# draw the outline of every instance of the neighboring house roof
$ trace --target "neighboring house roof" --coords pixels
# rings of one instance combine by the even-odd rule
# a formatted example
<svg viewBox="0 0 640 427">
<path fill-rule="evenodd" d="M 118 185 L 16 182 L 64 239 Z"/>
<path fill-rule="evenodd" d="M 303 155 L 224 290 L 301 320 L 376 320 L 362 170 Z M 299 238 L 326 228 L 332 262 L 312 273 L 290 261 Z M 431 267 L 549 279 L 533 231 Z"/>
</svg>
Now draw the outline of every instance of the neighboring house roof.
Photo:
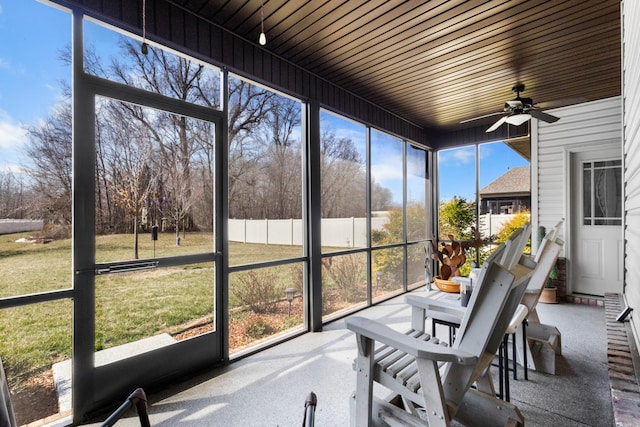
<svg viewBox="0 0 640 427">
<path fill-rule="evenodd" d="M 530 166 L 523 166 L 519 167 L 515 167 L 510 169 L 504 174 L 480 190 L 480 196 L 481 198 L 512 195 L 529 195 L 531 190 L 530 170 Z"/>
</svg>

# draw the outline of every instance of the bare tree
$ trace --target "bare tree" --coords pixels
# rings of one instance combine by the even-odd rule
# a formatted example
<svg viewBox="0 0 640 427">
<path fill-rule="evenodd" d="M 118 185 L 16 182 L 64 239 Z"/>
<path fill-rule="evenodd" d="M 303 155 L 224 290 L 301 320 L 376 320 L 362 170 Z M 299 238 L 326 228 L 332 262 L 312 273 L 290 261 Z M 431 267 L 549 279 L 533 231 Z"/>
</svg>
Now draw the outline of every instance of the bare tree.
<svg viewBox="0 0 640 427">
<path fill-rule="evenodd" d="M 321 138 L 321 165 L 322 187 L 322 207 L 323 217 L 328 218 L 362 216 L 366 215 L 366 175 L 364 161 L 357 151 L 353 141 L 349 138 L 339 138 L 331 129 L 324 129 Z"/>
<path fill-rule="evenodd" d="M 56 106 L 50 116 L 39 124 L 28 129 L 29 133 L 29 141 L 26 146 L 25 151 L 30 160 L 29 164 L 25 165 L 25 170 L 30 179 L 35 197 L 33 209 L 39 217 L 46 219 L 50 222 L 65 225 L 71 225 L 72 165 L 71 108 L 70 101 L 66 100 Z"/>
<path fill-rule="evenodd" d="M 128 109 L 123 103 L 115 101 L 105 101 L 101 116 L 112 118 L 108 125 L 103 126 L 102 139 L 110 142 L 104 145 L 102 154 L 109 164 L 107 179 L 114 203 L 123 208 L 132 220 L 131 228 L 134 236 L 134 259 L 139 259 L 139 223 L 141 219 L 142 210 L 150 194 L 152 183 L 149 157 L 153 148 L 151 140 L 153 137 L 146 127 L 135 126 L 135 122 L 128 121 L 123 115 L 127 115 Z"/>
<path fill-rule="evenodd" d="M 29 195 L 22 179 L 11 171 L 4 172 L 0 171 L 0 218 L 22 219 L 26 217 L 27 211 L 26 213 L 25 205 L 29 197 Z"/>
<path fill-rule="evenodd" d="M 262 166 L 263 146 L 258 141 L 257 133 L 259 126 L 266 122 L 271 103 L 276 94 L 242 80 L 233 78 L 230 82 L 229 117 L 229 192 L 229 202 L 230 218 L 252 218 L 262 215 L 255 208 L 260 205 L 259 201 L 263 199 L 259 193 L 263 177 Z"/>
<path fill-rule="evenodd" d="M 301 218 L 302 208 L 302 161 L 300 145 L 300 139 L 296 137 L 295 129 L 300 125 L 300 103 L 283 97 L 274 97 L 271 101 L 271 107 L 258 138 L 265 145 L 263 149 L 264 175 L 262 181 L 264 185 L 264 217 L 276 219 L 293 218 Z"/>
<path fill-rule="evenodd" d="M 193 169 L 197 168 L 202 173 L 211 173 L 208 178 L 212 179 L 212 131 L 207 126 L 194 119 L 162 112 L 146 113 L 136 106 L 128 106 L 128 118 L 148 130 L 154 141 L 154 151 L 150 154 L 154 159 L 154 173 L 161 177 L 166 195 L 164 202 L 158 207 L 174 221 L 177 239 L 180 227 L 198 227 L 194 222 L 192 210 L 197 201 L 202 199 L 201 186 L 196 193 L 192 177 Z M 117 61 L 112 64 L 112 71 L 116 79 L 129 85 L 136 86 L 186 101 L 213 107 L 219 106 L 219 79 L 215 78 L 210 69 L 193 61 L 169 54 L 160 49 L 150 48 L 149 55 L 141 54 L 137 45 L 127 39 L 123 39 L 120 45 L 128 60 L 124 62 Z M 209 161 L 208 165 L 198 163 L 204 160 Z"/>
</svg>

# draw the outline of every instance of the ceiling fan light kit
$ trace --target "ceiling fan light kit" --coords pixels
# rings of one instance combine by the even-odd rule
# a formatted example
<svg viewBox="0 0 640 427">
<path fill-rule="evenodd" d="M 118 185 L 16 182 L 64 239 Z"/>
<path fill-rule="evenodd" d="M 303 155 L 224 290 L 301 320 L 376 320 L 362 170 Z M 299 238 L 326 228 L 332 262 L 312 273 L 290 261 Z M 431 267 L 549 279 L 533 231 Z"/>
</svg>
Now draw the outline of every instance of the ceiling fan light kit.
<svg viewBox="0 0 640 427">
<path fill-rule="evenodd" d="M 511 124 L 517 126 L 519 126 L 531 119 L 531 115 L 527 113 L 521 113 L 519 114 L 515 114 L 507 117 L 505 121 L 506 123 Z"/>
</svg>

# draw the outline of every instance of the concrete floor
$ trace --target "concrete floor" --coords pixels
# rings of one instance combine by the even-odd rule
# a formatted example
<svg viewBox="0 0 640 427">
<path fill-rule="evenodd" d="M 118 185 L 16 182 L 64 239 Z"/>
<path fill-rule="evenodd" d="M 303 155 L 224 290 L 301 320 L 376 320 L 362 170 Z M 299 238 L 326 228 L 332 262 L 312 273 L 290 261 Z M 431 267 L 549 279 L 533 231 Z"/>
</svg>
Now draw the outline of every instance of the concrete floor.
<svg viewBox="0 0 640 427">
<path fill-rule="evenodd" d="M 344 328 L 344 321 L 337 321 L 326 326 L 322 333 L 309 333 L 231 364 L 225 368 L 206 373 L 148 396 L 150 404 L 151 426 L 301 426 L 303 421 L 305 399 L 311 390 L 317 394 L 316 426 L 349 426 L 349 396 L 355 388 L 355 373 L 352 368 L 352 362 L 356 354 L 356 344 L 353 334 Z M 600 307 L 574 304 L 538 305 L 541 322 L 557 326 L 562 334 L 562 355 L 556 358 L 557 374 L 551 375 L 529 371 L 529 381 L 523 380 L 521 370 L 517 381 L 511 379 L 511 401 L 517 405 L 524 415 L 528 426 L 614 426 L 614 421 L 607 369 L 607 351 L 604 309 Z M 407 330 L 410 321 L 408 308 L 402 296 L 357 314 L 381 321 L 398 330 Z M 117 426 L 138 426 L 139 422 L 134 413 L 120 421 Z"/>
</svg>

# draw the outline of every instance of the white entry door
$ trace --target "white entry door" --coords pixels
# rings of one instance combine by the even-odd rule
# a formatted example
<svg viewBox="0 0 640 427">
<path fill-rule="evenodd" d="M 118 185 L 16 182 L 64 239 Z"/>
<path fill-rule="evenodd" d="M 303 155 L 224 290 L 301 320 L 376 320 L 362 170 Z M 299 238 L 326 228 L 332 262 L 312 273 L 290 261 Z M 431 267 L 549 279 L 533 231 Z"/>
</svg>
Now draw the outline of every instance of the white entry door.
<svg viewBox="0 0 640 427">
<path fill-rule="evenodd" d="M 619 150 L 598 150 L 571 154 L 571 191 L 572 239 L 571 260 L 571 290 L 575 293 L 603 296 L 605 292 L 622 292 L 623 262 L 622 229 L 622 168 Z"/>
</svg>

